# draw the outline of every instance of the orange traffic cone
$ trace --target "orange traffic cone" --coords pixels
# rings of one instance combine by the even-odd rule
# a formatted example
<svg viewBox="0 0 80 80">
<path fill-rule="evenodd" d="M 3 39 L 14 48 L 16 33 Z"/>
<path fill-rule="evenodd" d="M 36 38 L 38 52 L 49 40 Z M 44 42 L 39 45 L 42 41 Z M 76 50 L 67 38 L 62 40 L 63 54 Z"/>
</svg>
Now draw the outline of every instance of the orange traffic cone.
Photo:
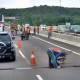
<svg viewBox="0 0 80 80">
<path fill-rule="evenodd" d="M 36 62 L 34 54 L 34 50 L 32 50 L 32 52 L 30 62 L 31 67 L 32 66 L 36 66 Z"/>
<path fill-rule="evenodd" d="M 17 44 L 18 48 L 21 48 L 20 39 L 18 41 L 18 46 Z"/>
</svg>

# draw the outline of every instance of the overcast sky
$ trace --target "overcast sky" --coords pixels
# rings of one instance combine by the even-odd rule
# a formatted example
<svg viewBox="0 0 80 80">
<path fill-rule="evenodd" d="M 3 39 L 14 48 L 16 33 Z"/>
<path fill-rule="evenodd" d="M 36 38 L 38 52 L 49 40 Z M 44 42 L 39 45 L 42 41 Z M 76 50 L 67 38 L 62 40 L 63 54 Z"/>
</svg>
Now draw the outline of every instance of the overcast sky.
<svg viewBox="0 0 80 80">
<path fill-rule="evenodd" d="M 43 5 L 56 6 L 60 6 L 60 0 L 0 0 L 0 8 L 26 8 L 30 7 Z M 80 0 L 61 0 L 61 6 L 64 7 L 77 7 L 78 8 L 79 7 L 80 9 Z"/>
</svg>

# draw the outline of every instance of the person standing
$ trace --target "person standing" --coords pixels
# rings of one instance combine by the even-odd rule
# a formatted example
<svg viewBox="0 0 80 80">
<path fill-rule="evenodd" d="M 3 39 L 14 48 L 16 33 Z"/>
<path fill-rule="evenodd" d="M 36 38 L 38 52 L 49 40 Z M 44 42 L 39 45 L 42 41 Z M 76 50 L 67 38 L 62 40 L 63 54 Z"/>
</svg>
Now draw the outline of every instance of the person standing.
<svg viewBox="0 0 80 80">
<path fill-rule="evenodd" d="M 28 41 L 30 33 L 30 28 L 28 27 L 25 28 L 25 33 L 27 36 L 26 37 Z"/>
<path fill-rule="evenodd" d="M 37 27 L 37 33 L 39 36 L 39 27 Z"/>
<path fill-rule="evenodd" d="M 35 26 L 33 27 L 34 35 L 36 35 L 36 27 Z"/>
<path fill-rule="evenodd" d="M 48 30 L 48 37 L 50 40 L 50 38 L 52 34 L 52 27 L 49 27 Z"/>
</svg>

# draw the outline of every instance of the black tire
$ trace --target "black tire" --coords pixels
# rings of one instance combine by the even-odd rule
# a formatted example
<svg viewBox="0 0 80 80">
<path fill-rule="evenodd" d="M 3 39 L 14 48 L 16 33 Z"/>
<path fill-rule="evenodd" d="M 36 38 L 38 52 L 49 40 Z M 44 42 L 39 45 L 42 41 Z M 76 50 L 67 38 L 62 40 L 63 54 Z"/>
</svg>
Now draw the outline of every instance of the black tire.
<svg viewBox="0 0 80 80">
<path fill-rule="evenodd" d="M 16 56 L 13 56 L 12 62 L 13 61 L 17 60 L 16 59 Z"/>
<path fill-rule="evenodd" d="M 15 61 L 16 60 L 16 56 L 15 55 L 11 55 L 9 59 L 12 61 Z"/>
</svg>

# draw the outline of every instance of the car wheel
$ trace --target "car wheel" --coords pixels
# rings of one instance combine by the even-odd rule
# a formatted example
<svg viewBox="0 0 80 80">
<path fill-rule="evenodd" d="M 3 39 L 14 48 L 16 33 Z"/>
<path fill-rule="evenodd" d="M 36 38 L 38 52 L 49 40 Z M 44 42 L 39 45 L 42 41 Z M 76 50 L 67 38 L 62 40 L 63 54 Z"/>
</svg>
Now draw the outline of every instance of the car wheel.
<svg viewBox="0 0 80 80">
<path fill-rule="evenodd" d="M 16 59 L 16 57 L 14 55 L 12 61 L 15 61 Z"/>
<path fill-rule="evenodd" d="M 11 61 L 15 61 L 16 60 L 16 56 L 15 55 L 11 55 L 10 58 Z"/>
</svg>

